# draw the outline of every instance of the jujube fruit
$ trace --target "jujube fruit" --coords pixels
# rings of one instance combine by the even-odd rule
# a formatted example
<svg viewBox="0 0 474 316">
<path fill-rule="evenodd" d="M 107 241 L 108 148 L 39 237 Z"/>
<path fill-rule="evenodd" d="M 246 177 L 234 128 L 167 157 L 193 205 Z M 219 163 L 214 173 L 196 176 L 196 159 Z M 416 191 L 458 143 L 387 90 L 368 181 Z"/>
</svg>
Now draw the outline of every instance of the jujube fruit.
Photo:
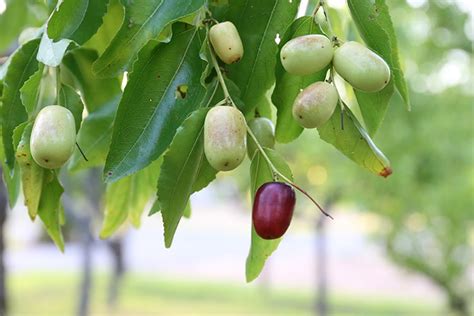
<svg viewBox="0 0 474 316">
<path fill-rule="evenodd" d="M 241 112 L 235 108 L 230 106 L 216 106 L 210 110 L 206 116 L 204 126 L 204 149 L 205 155 L 210 165 L 216 170 L 225 171 L 231 170 L 237 167 L 244 159 L 246 151 L 246 124 L 245 119 Z"/>
<path fill-rule="evenodd" d="M 259 117 L 249 121 L 248 125 L 250 129 L 253 133 L 259 142 L 262 147 L 267 148 L 274 148 L 275 142 L 274 127 L 273 123 L 270 119 L 263 117 Z M 249 135 L 247 138 L 247 151 L 249 158 L 253 158 L 254 153 L 258 148 L 253 139 Z"/>
<path fill-rule="evenodd" d="M 334 55 L 333 64 L 336 71 L 339 75 L 355 88 L 367 92 L 376 92 L 381 90 L 390 82 L 390 69 L 387 63 L 379 56 L 368 48 L 357 42 L 345 42 L 341 47 L 336 50 Z"/>
<path fill-rule="evenodd" d="M 295 202 L 295 193 L 292 187 L 285 183 L 277 182 L 269 182 L 262 185 L 257 191 L 255 195 L 252 214 L 253 225 L 258 235 L 264 239 L 273 239 L 280 238 L 287 230 L 291 222 L 293 214 Z"/>
<path fill-rule="evenodd" d="M 76 139 L 76 129 L 73 114 L 67 109 L 61 106 L 55 105 L 45 106 L 38 114 L 33 126 L 30 143 L 31 154 L 36 163 L 42 167 L 49 169 L 54 169 L 62 167 L 67 161 L 73 153 Z"/>
<path fill-rule="evenodd" d="M 211 27 L 209 33 L 209 37 L 213 48 L 215 52 L 222 61 L 227 64 L 231 64 L 239 61 L 243 56 L 244 51 L 242 42 L 240 37 L 238 31 L 235 26 L 232 22 L 222 22 Z"/>
<path fill-rule="evenodd" d="M 300 92 L 295 100 L 292 111 L 294 119 L 302 126 L 305 128 L 315 128 L 320 127 L 328 121 L 332 115 L 338 103 L 338 94 L 334 85 L 326 82 L 317 82 L 310 85 Z"/>
<path fill-rule="evenodd" d="M 334 54 L 331 42 L 325 35 L 313 34 L 311 35 L 306 35 L 294 38 L 286 43 L 281 50 L 280 55 L 281 62 L 286 71 L 291 74 L 303 76 L 315 73 L 325 68 L 331 61 Z"/>
</svg>

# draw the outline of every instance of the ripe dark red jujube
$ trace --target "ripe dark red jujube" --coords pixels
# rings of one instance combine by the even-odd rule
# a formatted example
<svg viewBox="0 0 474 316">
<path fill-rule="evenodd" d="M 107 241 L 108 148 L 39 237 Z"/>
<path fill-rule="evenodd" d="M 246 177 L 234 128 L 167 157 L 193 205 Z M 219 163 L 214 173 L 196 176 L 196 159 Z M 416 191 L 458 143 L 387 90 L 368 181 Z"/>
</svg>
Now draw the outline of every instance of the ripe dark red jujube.
<svg viewBox="0 0 474 316">
<path fill-rule="evenodd" d="M 292 187 L 285 183 L 277 182 L 269 182 L 264 184 L 257 190 L 254 201 L 252 214 L 253 224 L 258 235 L 264 239 L 273 239 L 280 238 L 287 231 L 292 219 L 295 202 L 295 193 Z"/>
</svg>

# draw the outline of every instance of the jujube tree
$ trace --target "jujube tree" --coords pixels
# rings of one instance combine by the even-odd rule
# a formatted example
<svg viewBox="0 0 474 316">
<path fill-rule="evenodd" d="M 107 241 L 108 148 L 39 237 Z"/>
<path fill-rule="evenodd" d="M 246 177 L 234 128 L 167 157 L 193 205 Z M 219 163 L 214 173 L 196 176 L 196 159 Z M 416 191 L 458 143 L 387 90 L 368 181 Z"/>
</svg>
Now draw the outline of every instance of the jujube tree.
<svg viewBox="0 0 474 316">
<path fill-rule="evenodd" d="M 300 1 L 272 0 L 229 1 L 183 0 L 92 1 L 64 0 L 58 4 L 50 3 L 41 5 L 46 15 L 35 28 L 16 35 L 23 41 L 0 71 L 2 98 L 2 161 L 11 204 L 15 203 L 20 182 L 31 219 L 38 214 L 55 243 L 63 250 L 61 228 L 63 217 L 60 199 L 63 190 L 58 177 L 59 167 L 71 172 L 87 168 L 102 167 L 107 186 L 106 208 L 101 237 L 108 237 L 129 218 L 138 227 L 141 213 L 149 199 L 156 198 L 150 214 L 161 213 L 164 225 L 166 247 L 170 247 L 182 216 L 189 210 L 190 196 L 206 187 L 219 172 L 237 168 L 247 154 L 251 160 L 250 179 L 253 202 L 252 240 L 246 268 L 248 282 L 256 278 L 290 224 L 296 197 L 294 189 L 311 200 L 324 214 L 329 216 L 310 193 L 299 186 L 285 160 L 274 148 L 275 142 L 286 143 L 297 139 L 303 128 L 317 128 L 320 137 L 356 163 L 374 174 L 386 177 L 392 173 L 389 161 L 372 140 L 396 87 L 408 106 L 406 84 L 399 64 L 396 37 L 385 1 L 349 0 L 348 5 L 364 44 L 347 41 L 333 33 L 326 3 L 320 0 L 308 15 L 297 17 Z M 317 14 L 324 14 L 327 23 L 319 26 Z M 275 128 L 272 121 L 273 106 L 277 109 Z M 356 99 L 343 99 L 352 89 Z M 338 75 L 350 85 L 337 84 Z M 356 116 L 351 109 L 360 108 L 361 115 Z"/>
</svg>

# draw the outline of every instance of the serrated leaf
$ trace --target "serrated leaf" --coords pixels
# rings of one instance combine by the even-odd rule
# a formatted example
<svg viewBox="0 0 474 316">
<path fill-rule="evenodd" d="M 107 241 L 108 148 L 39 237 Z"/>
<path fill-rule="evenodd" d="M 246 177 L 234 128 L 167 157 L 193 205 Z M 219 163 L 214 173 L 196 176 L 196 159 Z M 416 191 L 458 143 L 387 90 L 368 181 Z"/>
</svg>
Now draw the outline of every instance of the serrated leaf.
<svg viewBox="0 0 474 316">
<path fill-rule="evenodd" d="M 314 74 L 306 76 L 298 76 L 287 73 L 280 62 L 280 50 L 287 42 L 293 38 L 304 35 L 313 34 L 323 34 L 318 25 L 314 22 L 314 18 L 309 16 L 304 16 L 294 21 L 286 31 L 280 42 L 278 52 L 276 55 L 276 71 L 275 69 L 276 84 L 272 96 L 272 101 L 277 109 L 277 122 L 275 131 L 276 141 L 283 143 L 287 143 L 292 141 L 300 135 L 303 129 L 293 117 L 292 112 L 293 103 L 300 91 L 316 81 L 321 81 L 325 79 L 328 68 Z"/>
<path fill-rule="evenodd" d="M 204 121 L 209 108 L 202 108 L 192 113 L 184 122 L 177 132 L 169 149 L 164 156 L 163 163 L 158 181 L 158 189 L 157 194 L 164 225 L 165 245 L 168 249 L 171 245 L 180 220 L 183 215 L 193 189 L 202 161 L 206 159 L 204 155 L 204 141 L 203 137 Z"/>
<path fill-rule="evenodd" d="M 127 67 L 135 58 L 140 50 L 152 39 L 156 39 L 166 26 L 175 21 L 200 9 L 204 4 L 205 0 L 136 0 L 124 2 L 125 8 L 125 17 L 121 27 L 109 46 L 94 65 L 94 72 L 101 76 L 112 77 L 117 75 L 128 68 Z"/>
<path fill-rule="evenodd" d="M 158 158 L 164 152 L 171 142 L 177 129 L 191 112 L 200 107 L 207 90 L 200 84 L 200 77 L 204 67 L 204 62 L 197 57 L 203 40 L 203 35 L 198 29 L 180 24 L 175 26 L 173 40 L 168 44 L 158 44 L 152 41 L 142 50 L 131 74 L 119 106 L 115 120 L 112 141 L 105 168 L 106 181 L 114 181 L 139 170 Z M 183 87 L 187 89 L 183 96 L 178 90 Z"/>
<path fill-rule="evenodd" d="M 247 282 L 250 282 L 257 278 L 261 272 L 267 259 L 277 248 L 281 240 L 281 238 L 273 240 L 266 240 L 259 237 L 256 233 L 252 222 L 251 245 L 246 263 L 246 278 Z M 267 182 L 273 181 L 273 173 L 271 169 L 261 153 L 257 151 L 252 160 L 250 169 L 251 183 L 251 189 L 252 203 L 256 192 L 260 186 Z M 292 174 L 290 168 L 281 156 L 276 151 L 269 149 L 264 149 L 267 155 L 277 169 L 284 175 L 292 181 Z"/>
<path fill-rule="evenodd" d="M 37 165 L 35 161 L 33 160 L 30 149 L 30 138 L 33 124 L 31 123 L 21 129 L 22 133 L 21 139 L 17 147 L 16 156 L 17 161 L 20 168 L 22 186 L 24 198 L 24 202 L 28 210 L 31 220 L 35 219 L 37 214 L 40 201 L 43 184 L 44 173 L 44 169 Z M 18 127 L 15 131 L 17 132 Z"/>
<path fill-rule="evenodd" d="M 27 113 L 21 101 L 21 94 L 20 89 L 24 84 L 38 69 L 38 63 L 36 59 L 36 55 L 38 51 L 39 43 L 39 38 L 21 46 L 13 55 L 4 80 L 4 87 L 2 113 L 3 124 L 2 125 L 2 132 L 3 144 L 6 162 L 10 169 L 13 169 L 15 150 L 12 143 L 13 131 L 18 125 L 27 120 Z"/>
<path fill-rule="evenodd" d="M 337 107 L 331 119 L 324 125 L 318 129 L 321 139 L 331 144 L 342 153 L 359 165 L 376 174 L 386 177 L 391 174 L 390 162 L 381 151 L 374 143 L 366 131 L 362 127 L 352 113 L 349 108 L 345 107 L 343 120 L 344 126 L 342 130 L 341 121 L 341 112 L 340 107 Z"/>
<path fill-rule="evenodd" d="M 108 0 L 63 0 L 59 5 L 59 7 L 54 11 L 49 20 L 47 26 L 47 31 L 48 35 L 52 40 L 57 41 L 64 39 L 69 39 L 74 41 L 79 44 L 82 44 L 94 35 L 102 23 L 102 18 L 107 9 Z"/>
<path fill-rule="evenodd" d="M 241 90 L 241 98 L 245 105 L 244 114 L 247 114 L 255 108 L 258 102 L 272 86 L 275 80 L 275 58 L 278 49 L 275 39 L 278 34 L 282 34 L 295 18 L 300 1 L 298 0 L 291 1 L 285 0 L 258 0 L 240 1 L 234 0 L 229 2 L 229 14 L 225 17 L 234 23 L 239 31 L 244 47 L 244 57 L 237 63 L 228 67 L 228 77 L 233 80 Z"/>
<path fill-rule="evenodd" d="M 114 183 L 108 184 L 106 189 L 104 220 L 100 234 L 100 238 L 104 239 L 110 236 L 130 217 L 135 226 L 139 226 L 141 216 L 147 204 L 154 195 L 156 184 L 158 177 L 161 161 L 158 160 L 146 168 L 134 174 L 124 178 Z"/>
<path fill-rule="evenodd" d="M 57 42 L 53 42 L 53 40 L 48 37 L 45 31 L 42 36 L 37 56 L 37 60 L 46 65 L 52 67 L 56 67 L 60 65 L 68 47 L 70 43 L 70 40 L 64 39 Z"/>
<path fill-rule="evenodd" d="M 394 83 L 400 93 L 408 108 L 410 107 L 409 95 L 405 79 L 400 64 L 397 39 L 389 12 L 389 9 L 384 0 L 348 0 L 348 5 L 354 21 L 361 36 L 368 46 L 380 55 L 390 66 L 393 76 Z M 388 103 L 386 96 L 390 91 L 390 87 L 382 92 L 374 93 L 372 98 L 366 94 L 360 97 L 361 93 L 356 91 L 357 98 L 366 123 L 369 128 L 370 134 L 374 134 L 383 119 Z M 377 114 L 370 113 L 377 110 Z M 377 103 L 382 101 L 384 103 Z"/>
<path fill-rule="evenodd" d="M 48 234 L 60 250 L 64 253 L 64 241 L 61 229 L 61 224 L 64 220 L 61 220 L 63 210 L 60 201 L 61 196 L 64 191 L 57 177 L 53 171 L 46 171 L 43 181 L 43 188 L 38 209 L 38 214 L 44 225 Z"/>
<path fill-rule="evenodd" d="M 76 133 L 78 131 L 81 125 L 82 119 L 82 115 L 84 108 L 84 106 L 80 97 L 74 89 L 66 84 L 62 84 L 59 93 L 59 104 L 70 110 L 74 117 L 76 129 Z"/>
<path fill-rule="evenodd" d="M 20 90 L 21 96 L 20 94 L 21 100 L 30 118 L 34 115 L 37 107 L 41 89 L 40 85 L 43 75 L 44 66 L 40 63 L 38 70 L 28 79 Z"/>
</svg>

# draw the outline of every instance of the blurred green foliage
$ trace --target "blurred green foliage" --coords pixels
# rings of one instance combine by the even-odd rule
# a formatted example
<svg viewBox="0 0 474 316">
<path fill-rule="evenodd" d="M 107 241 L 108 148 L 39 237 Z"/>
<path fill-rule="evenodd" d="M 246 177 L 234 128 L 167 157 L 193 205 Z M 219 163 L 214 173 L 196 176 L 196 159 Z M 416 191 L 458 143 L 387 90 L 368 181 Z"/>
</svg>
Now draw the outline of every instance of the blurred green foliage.
<svg viewBox="0 0 474 316">
<path fill-rule="evenodd" d="M 412 111 L 407 113 L 400 97 L 394 98 L 383 124 L 375 140 L 392 162 L 394 173 L 387 180 L 371 175 L 343 157 L 328 145 L 318 139 L 315 131 L 306 131 L 303 138 L 284 148 L 291 161 L 296 181 L 305 182 L 306 187 L 327 204 L 335 202 L 350 202 L 360 209 L 370 211 L 380 216 L 378 239 L 385 246 L 388 256 L 396 263 L 411 270 L 422 274 L 443 290 L 450 308 L 461 315 L 467 315 L 472 308 L 473 280 L 469 273 L 474 261 L 473 249 L 474 245 L 474 168 L 473 121 L 474 115 L 472 71 L 472 41 L 467 34 L 468 13 L 461 11 L 456 2 L 438 1 L 426 1 L 420 8 L 413 8 L 403 1 L 388 1 L 399 38 L 400 49 L 411 91 Z M 347 9 L 337 11 L 341 22 L 347 18 Z M 349 38 L 354 36 L 354 28 L 346 27 Z M 346 34 L 337 34 L 343 38 L 347 38 Z"/>
</svg>

